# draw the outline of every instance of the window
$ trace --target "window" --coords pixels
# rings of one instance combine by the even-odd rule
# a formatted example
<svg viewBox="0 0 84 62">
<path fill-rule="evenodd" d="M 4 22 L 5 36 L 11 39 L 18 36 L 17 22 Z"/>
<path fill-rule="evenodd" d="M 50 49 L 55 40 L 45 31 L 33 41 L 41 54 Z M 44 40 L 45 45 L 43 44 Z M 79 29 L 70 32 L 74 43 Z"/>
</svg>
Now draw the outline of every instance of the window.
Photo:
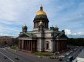
<svg viewBox="0 0 84 62">
<path fill-rule="evenodd" d="M 46 41 L 46 49 L 49 49 L 49 43 L 50 42 Z"/>
</svg>

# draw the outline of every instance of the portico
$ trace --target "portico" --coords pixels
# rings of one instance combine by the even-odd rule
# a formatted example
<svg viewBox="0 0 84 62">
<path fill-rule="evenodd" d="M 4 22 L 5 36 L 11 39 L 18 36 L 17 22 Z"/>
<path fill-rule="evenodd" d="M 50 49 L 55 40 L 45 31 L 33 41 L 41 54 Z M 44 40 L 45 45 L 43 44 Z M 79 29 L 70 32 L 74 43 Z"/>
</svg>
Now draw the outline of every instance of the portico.
<svg viewBox="0 0 84 62">
<path fill-rule="evenodd" d="M 37 51 L 37 40 L 21 40 L 20 38 L 19 43 L 19 47 L 21 50 L 28 51 L 32 51 L 30 52 L 34 51 Z"/>
</svg>

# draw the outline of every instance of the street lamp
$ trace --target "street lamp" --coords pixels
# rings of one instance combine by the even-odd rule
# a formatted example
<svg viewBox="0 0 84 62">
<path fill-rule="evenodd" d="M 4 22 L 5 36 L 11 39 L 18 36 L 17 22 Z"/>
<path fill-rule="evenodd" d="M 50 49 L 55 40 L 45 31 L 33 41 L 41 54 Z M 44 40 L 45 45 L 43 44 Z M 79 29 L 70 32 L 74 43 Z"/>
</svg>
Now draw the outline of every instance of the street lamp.
<svg viewBox="0 0 84 62">
<path fill-rule="evenodd" d="M 19 60 L 18 55 L 16 54 L 16 55 L 15 59 L 18 60 Z M 16 52 L 17 53 L 18 49 L 16 46 L 15 54 Z"/>
</svg>

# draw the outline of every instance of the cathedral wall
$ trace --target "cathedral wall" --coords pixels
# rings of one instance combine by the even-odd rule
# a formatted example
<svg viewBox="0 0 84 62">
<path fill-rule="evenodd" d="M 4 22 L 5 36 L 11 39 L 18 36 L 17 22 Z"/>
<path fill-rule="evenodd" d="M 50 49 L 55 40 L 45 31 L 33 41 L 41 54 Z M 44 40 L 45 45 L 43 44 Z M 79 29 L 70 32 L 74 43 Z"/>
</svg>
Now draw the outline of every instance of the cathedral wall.
<svg viewBox="0 0 84 62">
<path fill-rule="evenodd" d="M 47 37 L 51 38 L 51 33 L 45 33 L 45 39 Z"/>
<path fill-rule="evenodd" d="M 45 51 L 53 52 L 52 51 L 52 44 L 51 39 L 45 39 L 44 45 L 45 49 Z M 49 44 L 49 48 L 47 50 L 46 46 L 47 48 L 47 42 Z"/>
<path fill-rule="evenodd" d="M 37 41 L 37 51 L 41 51 L 41 42 L 39 38 Z"/>
<path fill-rule="evenodd" d="M 44 51 L 44 41 L 42 39 L 38 39 L 37 42 L 37 51 Z"/>
</svg>

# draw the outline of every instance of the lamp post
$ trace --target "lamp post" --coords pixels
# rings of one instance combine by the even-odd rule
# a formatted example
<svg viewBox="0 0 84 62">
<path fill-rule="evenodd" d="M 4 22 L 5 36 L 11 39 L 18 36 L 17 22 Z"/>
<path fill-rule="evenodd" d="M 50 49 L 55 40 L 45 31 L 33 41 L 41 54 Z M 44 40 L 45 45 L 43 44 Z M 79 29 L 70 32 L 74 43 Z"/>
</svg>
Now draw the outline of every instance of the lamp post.
<svg viewBox="0 0 84 62">
<path fill-rule="evenodd" d="M 18 48 L 17 46 L 15 52 L 16 56 L 15 59 L 18 60 L 19 60 L 17 53 L 18 49 Z"/>
</svg>

